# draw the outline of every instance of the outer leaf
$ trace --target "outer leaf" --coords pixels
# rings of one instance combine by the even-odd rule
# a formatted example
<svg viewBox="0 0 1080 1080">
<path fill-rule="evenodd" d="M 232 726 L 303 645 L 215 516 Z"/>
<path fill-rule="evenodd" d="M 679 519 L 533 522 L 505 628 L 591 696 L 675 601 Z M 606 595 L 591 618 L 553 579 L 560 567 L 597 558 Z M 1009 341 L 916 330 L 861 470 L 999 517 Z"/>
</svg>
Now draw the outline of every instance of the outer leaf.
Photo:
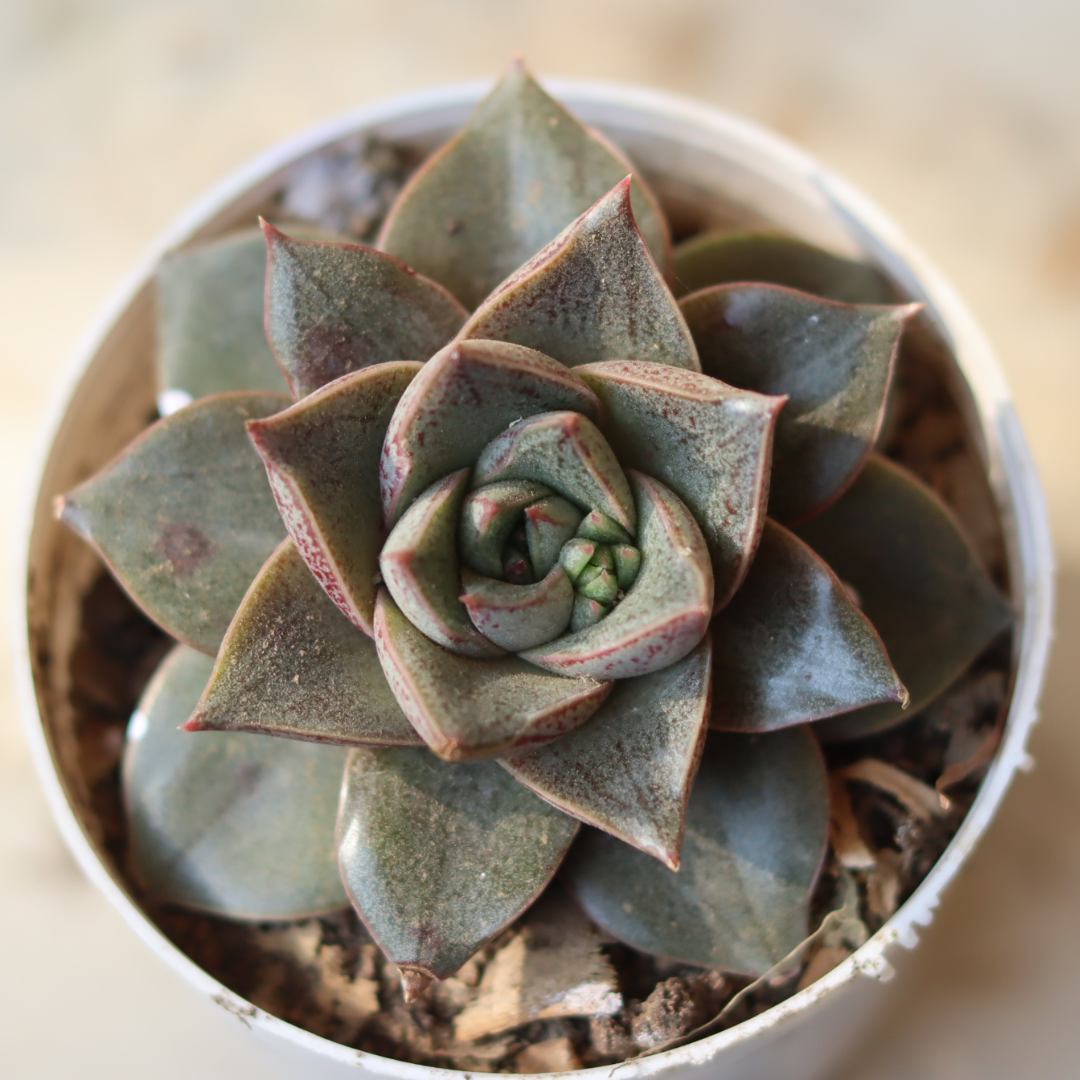
<svg viewBox="0 0 1080 1080">
<path fill-rule="evenodd" d="M 476 572 L 491 577 L 500 575 L 503 570 L 503 551 L 515 525 L 520 522 L 524 508 L 551 493 L 542 485 L 526 481 L 513 480 L 489 485 L 468 494 L 465 498 L 461 513 L 458 537 L 462 562 Z"/>
<path fill-rule="evenodd" d="M 386 363 L 345 376 L 269 419 L 249 423 L 247 431 L 264 461 L 280 514 L 312 573 L 350 621 L 367 634 L 371 635 L 378 557 L 385 536 L 379 488 L 379 465 L 385 432 L 402 392 L 420 369 L 419 363 Z"/>
<path fill-rule="evenodd" d="M 544 92 L 519 63 L 514 65 L 455 138 L 427 161 L 403 191 L 385 223 L 378 246 L 445 286 L 470 309 L 633 169 L 627 159 L 601 136 L 590 130 Z M 634 181 L 633 198 L 642 231 L 660 266 L 667 267 L 669 243 L 665 219 L 654 197 L 638 178 Z"/>
<path fill-rule="evenodd" d="M 828 801 L 825 767 L 816 743 L 805 728 L 793 728 L 763 736 L 713 735 L 708 741 L 689 803 L 680 872 L 676 873 L 603 832 L 587 830 L 567 862 L 566 879 L 592 920 L 634 948 L 686 962 L 752 976 L 761 975 L 781 960 L 807 936 L 810 896 L 827 843 Z"/>
<path fill-rule="evenodd" d="M 601 410 L 595 395 L 563 365 L 539 353 L 506 343 L 474 341 L 450 345 L 429 361 L 403 397 L 387 432 L 381 466 L 381 487 L 385 519 L 392 524 L 423 490 L 452 471 L 472 466 L 483 447 L 515 421 L 553 410 L 575 410 L 597 421 Z"/>
<path fill-rule="evenodd" d="M 231 391 L 267 391 L 285 393 L 289 389 L 266 339 L 263 314 L 266 277 L 266 243 L 259 229 L 249 229 L 200 247 L 172 254 L 163 260 L 157 271 L 159 385 L 166 394 L 179 394 L 188 402 L 208 395 Z"/>
<path fill-rule="evenodd" d="M 465 589 L 462 599 L 476 628 L 486 637 L 507 651 L 516 652 L 550 641 L 566 629 L 574 607 L 574 588 L 564 569 L 558 563 L 544 578 L 532 585 L 516 585 L 464 571 L 463 577 Z"/>
<path fill-rule="evenodd" d="M 245 422 L 270 415 L 288 404 L 287 396 L 267 393 L 228 393 L 206 398 L 151 426 L 114 462 L 63 499 L 59 506 L 61 519 L 92 543 L 137 604 L 171 635 L 204 652 L 214 654 L 249 584 L 286 534 L 258 456 L 246 437 Z"/>
<path fill-rule="evenodd" d="M 464 323 L 468 313 L 444 288 L 391 257 L 364 245 L 303 240 L 290 237 L 264 222 L 269 259 L 266 281 L 266 335 L 296 396 L 301 397 L 346 374 L 384 362 L 424 362 L 449 341 Z"/>
<path fill-rule="evenodd" d="M 595 508 L 615 519 L 632 534 L 637 524 L 630 487 L 616 457 L 602 434 L 590 420 L 576 412 L 550 412 L 537 415 L 512 426 L 487 445 L 476 460 L 472 482 L 474 488 L 500 480 L 531 480 L 545 485 L 587 510 Z"/>
<path fill-rule="evenodd" d="M 629 475 L 639 514 L 637 541 L 643 555 L 642 569 L 626 597 L 601 622 L 521 654 L 526 660 L 545 669 L 567 675 L 612 679 L 633 677 L 666 667 L 689 653 L 704 637 L 713 605 L 713 578 L 710 558 L 701 531 L 685 506 L 659 482 L 630 470 Z"/>
<path fill-rule="evenodd" d="M 316 582 L 291 540 L 286 540 L 270 559 L 252 585 L 225 638 L 201 700 L 185 726 L 187 731 L 244 731 L 346 745 L 423 745 L 401 710 L 381 668 L 373 640 L 355 629 Z"/>
<path fill-rule="evenodd" d="M 788 287 L 843 303 L 885 304 L 894 300 L 895 292 L 883 274 L 868 264 L 836 256 L 816 246 L 791 237 L 756 231 L 729 231 L 700 235 L 679 245 L 674 254 L 676 295 L 682 296 L 713 285 L 734 282 L 765 282 Z"/>
<path fill-rule="evenodd" d="M 338 822 L 341 873 L 354 905 L 380 946 L 399 967 L 410 999 L 430 980 L 451 975 L 482 946 L 533 902 L 553 875 L 577 831 L 578 823 L 535 797 L 492 762 L 446 765 L 423 750 L 354 750 L 349 759 Z"/>
<path fill-rule="evenodd" d="M 636 225 L 630 203 L 630 177 L 615 187 L 528 262 L 503 282 L 469 319 L 460 337 L 508 341 L 534 348 L 570 366 L 616 359 L 649 361 L 697 371 L 700 367 L 690 332 Z"/>
<path fill-rule="evenodd" d="M 558 808 L 650 854 L 676 871 L 679 867 L 687 803 L 704 744 L 709 708 L 712 645 L 708 636 L 688 656 L 661 671 L 619 682 L 591 721 L 557 741 L 500 759 L 514 777 Z"/>
<path fill-rule="evenodd" d="M 879 731 L 916 713 L 955 680 L 981 650 L 1012 622 L 1010 609 L 981 567 L 952 515 L 937 496 L 907 470 L 875 455 L 843 498 L 822 515 L 797 531 L 858 594 L 860 605 L 881 636 L 897 672 L 911 695 L 911 709 L 905 714 L 898 704 L 875 705 L 822 723 L 815 729 L 827 738 L 855 737 Z"/>
<path fill-rule="evenodd" d="M 343 749 L 242 734 L 212 733 L 193 735 L 177 730 L 199 698 L 214 661 L 182 645 L 174 649 L 154 677 L 130 723 L 123 765 L 123 785 L 134 871 L 155 898 L 236 918 L 264 920 L 301 918 L 345 907 L 348 901 L 337 870 L 334 822 L 346 753 Z"/>
<path fill-rule="evenodd" d="M 880 429 L 900 335 L 920 306 L 880 307 L 841 305 L 770 285 L 725 285 L 693 294 L 680 303 L 699 348 L 704 372 L 734 385 L 771 394 L 786 394 L 789 398 L 776 426 L 769 509 L 772 516 L 784 521 L 800 521 L 820 511 L 842 493 L 863 465 Z"/>
<path fill-rule="evenodd" d="M 768 520 L 748 577 L 730 604 L 712 621 L 715 650 L 715 678 L 711 726 L 732 731 L 760 732 L 816 720 L 877 702 L 903 702 L 907 695 L 872 624 L 853 602 L 840 580 L 812 550 L 780 525 Z"/>
<path fill-rule="evenodd" d="M 785 399 L 739 390 L 707 376 L 651 364 L 614 361 L 581 367 L 576 372 L 598 395 L 607 413 L 606 434 L 620 461 L 668 484 L 693 513 L 709 546 L 715 577 L 715 606 L 719 610 L 737 590 L 750 564 L 765 517 L 773 433 Z"/>
<path fill-rule="evenodd" d="M 459 470 L 435 484 L 414 502 L 387 539 L 380 557 L 382 575 L 388 589 L 409 620 L 427 637 L 455 653 L 476 658 L 490 658 L 502 655 L 503 651 L 477 631 L 460 599 L 461 579 L 456 547 L 459 516 L 468 478 L 468 470 Z"/>
<path fill-rule="evenodd" d="M 376 610 L 376 641 L 381 661 L 393 691 L 406 715 L 434 752 L 448 762 L 501 754 L 515 747 L 545 742 L 569 732 L 593 715 L 611 690 L 611 684 L 588 678 L 567 679 L 542 672 L 514 657 L 483 661 L 455 655 L 432 642 L 407 619 L 386 592 L 381 590 Z"/>
</svg>

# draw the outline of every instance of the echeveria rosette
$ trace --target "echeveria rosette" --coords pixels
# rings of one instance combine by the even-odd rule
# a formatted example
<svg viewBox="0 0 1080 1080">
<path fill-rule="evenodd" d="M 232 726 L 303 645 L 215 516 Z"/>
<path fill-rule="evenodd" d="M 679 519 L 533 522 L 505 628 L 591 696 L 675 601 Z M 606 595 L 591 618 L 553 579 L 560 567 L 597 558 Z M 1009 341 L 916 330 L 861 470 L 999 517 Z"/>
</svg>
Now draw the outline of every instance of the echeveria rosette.
<svg viewBox="0 0 1080 1080">
<path fill-rule="evenodd" d="M 729 282 L 731 266 L 784 264 L 777 241 L 710 239 L 674 265 L 698 289 L 677 305 L 667 285 L 667 230 L 655 199 L 620 154 L 558 106 L 517 66 L 455 138 L 423 167 L 398 199 L 375 247 L 304 239 L 267 225 L 266 337 L 294 398 L 246 351 L 235 363 L 172 365 L 194 403 L 153 426 L 123 457 L 63 500 L 64 519 L 93 541 L 136 601 L 181 641 L 133 722 L 127 789 L 139 873 L 158 896 L 243 918 L 314 914 L 348 895 L 414 994 L 453 971 L 542 891 L 586 823 L 565 878 L 594 920 L 632 946 L 755 976 L 779 960 L 807 933 L 809 898 L 826 845 L 827 783 L 810 722 L 825 721 L 834 736 L 853 736 L 901 720 L 909 689 L 921 706 L 956 676 L 1008 616 L 944 507 L 907 472 L 871 456 L 909 306 L 840 303 L 790 289 L 791 281 Z M 219 313 L 231 258 L 176 261 L 163 286 L 183 294 L 185 264 Z M 836 259 L 801 246 L 797 282 L 869 280 Z M 339 877 L 326 860 L 325 795 L 335 768 L 345 768 L 337 825 Z M 166 353 L 193 356 L 202 340 L 230 341 L 201 327 Z M 288 777 L 306 813 L 259 816 L 288 797 Z M 301 886 L 282 866 L 321 867 Z M 260 853 L 244 873 L 243 829 Z M 166 730 L 186 714 L 189 736 Z M 171 314 L 167 335 L 188 333 Z"/>
</svg>

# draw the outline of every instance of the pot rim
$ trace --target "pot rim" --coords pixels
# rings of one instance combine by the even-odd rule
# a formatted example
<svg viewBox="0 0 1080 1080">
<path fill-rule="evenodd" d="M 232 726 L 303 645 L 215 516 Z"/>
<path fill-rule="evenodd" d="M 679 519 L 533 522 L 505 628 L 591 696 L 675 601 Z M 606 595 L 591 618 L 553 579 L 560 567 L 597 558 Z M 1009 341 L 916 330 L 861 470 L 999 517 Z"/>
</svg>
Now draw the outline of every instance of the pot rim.
<svg viewBox="0 0 1080 1080">
<path fill-rule="evenodd" d="M 972 806 L 950 844 L 908 900 L 862 947 L 818 981 L 755 1017 L 726 1030 L 663 1053 L 574 1072 L 574 1076 L 622 1075 L 623 1080 L 637 1080 L 675 1067 L 706 1065 L 726 1050 L 796 1017 L 860 976 L 887 981 L 894 972 L 887 953 L 897 945 L 911 950 L 919 941 L 919 928 L 929 926 L 942 894 L 987 827 L 1018 770 L 1028 771 L 1034 764 L 1025 746 L 1035 721 L 1052 638 L 1054 562 L 1047 511 L 1035 468 L 1003 375 L 987 339 L 953 288 L 873 202 L 790 142 L 748 120 L 679 95 L 615 82 L 558 78 L 543 81 L 557 99 L 600 115 L 630 119 L 642 135 L 652 131 L 709 149 L 709 138 L 730 139 L 758 171 L 765 164 L 778 175 L 802 181 L 844 225 L 851 236 L 917 299 L 925 300 L 945 333 L 971 392 L 985 442 L 986 463 L 1005 531 L 1019 632 L 1015 648 L 1016 678 L 1002 741 Z M 405 1080 L 455 1080 L 463 1071 L 414 1064 L 359 1051 L 305 1031 L 258 1009 L 214 979 L 164 936 L 120 886 L 95 852 L 65 794 L 38 711 L 23 594 L 42 485 L 54 442 L 83 376 L 111 329 L 150 277 L 164 254 L 188 241 L 232 203 L 303 156 L 361 130 L 412 117 L 426 117 L 470 107 L 491 87 L 491 80 L 475 80 L 398 96 L 345 113 L 275 145 L 213 187 L 166 230 L 114 293 L 77 347 L 53 396 L 29 478 L 16 541 L 15 641 L 17 694 L 34 763 L 59 829 L 81 868 L 147 945 L 192 985 L 243 1022 L 323 1058 Z"/>
</svg>

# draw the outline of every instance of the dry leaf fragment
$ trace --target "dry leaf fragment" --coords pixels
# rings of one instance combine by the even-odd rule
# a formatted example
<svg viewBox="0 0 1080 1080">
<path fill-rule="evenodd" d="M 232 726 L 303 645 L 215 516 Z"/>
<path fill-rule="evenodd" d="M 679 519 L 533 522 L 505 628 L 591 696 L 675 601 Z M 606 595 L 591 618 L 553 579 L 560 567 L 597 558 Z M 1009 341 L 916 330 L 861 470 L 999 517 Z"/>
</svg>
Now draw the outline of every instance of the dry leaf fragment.
<svg viewBox="0 0 1080 1080">
<path fill-rule="evenodd" d="M 842 946 L 827 946 L 823 945 L 814 954 L 809 961 L 797 985 L 796 991 L 801 991 L 831 971 L 847 958 L 851 954 L 851 950 Z"/>
<path fill-rule="evenodd" d="M 885 848 L 878 852 L 874 868 L 867 877 L 867 902 L 871 911 L 884 921 L 894 913 L 898 905 L 903 857 L 901 853 L 889 848 Z"/>
<path fill-rule="evenodd" d="M 522 1050 L 515 1058 L 515 1064 L 519 1073 L 542 1073 L 570 1071 L 580 1069 L 582 1065 L 569 1038 L 565 1036 L 538 1042 Z"/>
<path fill-rule="evenodd" d="M 874 853 L 862 838 L 844 779 L 835 774 L 830 777 L 830 840 L 837 858 L 844 867 L 855 870 L 862 870 L 872 868 L 875 862 Z"/>
<path fill-rule="evenodd" d="M 835 775 L 847 781 L 861 781 L 872 785 L 894 797 L 917 818 L 926 821 L 942 815 L 949 803 L 932 788 L 908 773 L 877 759 L 867 758 L 840 769 Z"/>
</svg>

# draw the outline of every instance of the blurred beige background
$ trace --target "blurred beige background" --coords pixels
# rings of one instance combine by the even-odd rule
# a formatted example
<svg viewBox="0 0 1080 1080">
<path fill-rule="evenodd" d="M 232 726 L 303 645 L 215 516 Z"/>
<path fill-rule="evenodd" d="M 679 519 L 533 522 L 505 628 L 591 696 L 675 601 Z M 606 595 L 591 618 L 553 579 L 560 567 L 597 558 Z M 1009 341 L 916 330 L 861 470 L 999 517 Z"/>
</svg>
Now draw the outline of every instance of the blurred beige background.
<svg viewBox="0 0 1080 1080">
<path fill-rule="evenodd" d="M 0 501 L 0 555 L 13 561 L 13 505 L 27 496 L 35 442 L 67 356 L 105 297 L 159 231 L 215 180 L 276 140 L 358 104 L 439 82 L 493 76 L 517 50 L 541 73 L 635 81 L 689 94 L 746 114 L 794 138 L 881 203 L 960 288 L 998 346 L 1048 490 L 1061 566 L 1059 638 L 1044 714 L 1033 744 L 1038 768 L 1019 779 L 1005 807 L 909 965 L 898 1008 L 839 1080 L 946 1080 L 1077 1077 L 1080 1057 L 1080 733 L 1075 722 L 1080 681 L 1073 658 L 1080 643 L 1080 507 L 1075 481 L 1080 445 L 1080 63 L 1080 6 L 1067 0 L 257 0 L 0 0 Z M 16 717 L 6 623 L 0 640 L 0 1073 L 13 1079 L 136 1077 L 267 1078 L 246 1046 L 137 941 L 74 867 L 48 817 Z M 0 586 L 5 608 L 15 600 L 9 574 Z"/>
</svg>

